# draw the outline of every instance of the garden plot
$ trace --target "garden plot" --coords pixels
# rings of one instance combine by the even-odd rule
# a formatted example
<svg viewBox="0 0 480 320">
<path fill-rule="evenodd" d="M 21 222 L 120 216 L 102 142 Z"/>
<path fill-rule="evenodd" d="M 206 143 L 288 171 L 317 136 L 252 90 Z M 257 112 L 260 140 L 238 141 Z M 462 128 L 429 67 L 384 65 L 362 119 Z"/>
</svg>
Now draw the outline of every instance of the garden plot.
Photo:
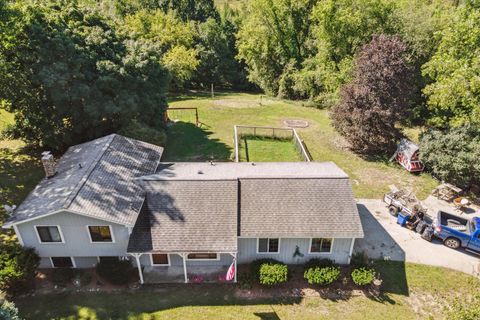
<svg viewBox="0 0 480 320">
<path fill-rule="evenodd" d="M 244 135 L 239 138 L 239 162 L 288 162 L 303 161 L 296 148 L 291 138 L 278 138 L 262 136 Z"/>
</svg>

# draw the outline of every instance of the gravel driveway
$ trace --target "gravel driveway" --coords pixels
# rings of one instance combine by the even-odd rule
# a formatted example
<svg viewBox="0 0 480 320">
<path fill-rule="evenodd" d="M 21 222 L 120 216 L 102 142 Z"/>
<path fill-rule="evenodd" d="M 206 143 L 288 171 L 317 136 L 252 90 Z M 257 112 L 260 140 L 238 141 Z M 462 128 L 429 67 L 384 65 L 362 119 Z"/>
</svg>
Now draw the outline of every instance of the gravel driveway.
<svg viewBox="0 0 480 320">
<path fill-rule="evenodd" d="M 365 239 L 357 239 L 355 243 L 354 252 L 365 251 L 370 258 L 379 258 L 410 262 L 445 267 L 453 269 L 477 276 L 480 276 L 480 256 L 468 253 L 462 250 L 455 250 L 445 247 L 439 240 L 435 240 L 431 243 L 422 239 L 419 234 L 399 226 L 394 217 L 390 216 L 384 203 L 380 200 L 367 200 L 359 199 L 358 206 L 365 234 Z M 430 214 L 439 210 L 430 204 Z M 454 213 L 454 210 L 448 211 Z"/>
</svg>

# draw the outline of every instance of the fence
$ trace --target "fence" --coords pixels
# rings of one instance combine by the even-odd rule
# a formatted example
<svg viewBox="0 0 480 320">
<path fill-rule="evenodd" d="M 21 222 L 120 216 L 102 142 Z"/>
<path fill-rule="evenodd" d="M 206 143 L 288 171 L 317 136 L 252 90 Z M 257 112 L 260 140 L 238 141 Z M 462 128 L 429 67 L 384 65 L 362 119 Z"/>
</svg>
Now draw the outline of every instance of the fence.
<svg viewBox="0 0 480 320">
<path fill-rule="evenodd" d="M 239 142 L 240 138 L 245 136 L 266 137 L 276 138 L 283 139 L 291 139 L 293 142 L 298 152 L 304 161 L 309 162 L 313 160 L 303 140 L 299 136 L 297 132 L 294 128 L 271 127 L 265 126 L 255 126 L 235 125 L 234 128 L 235 159 L 235 162 L 239 162 Z"/>
<path fill-rule="evenodd" d="M 196 127 L 199 127 L 200 122 L 199 121 L 198 109 L 195 107 L 190 107 L 182 108 L 176 107 L 178 108 L 173 107 L 175 108 L 168 108 L 167 111 L 167 116 L 169 120 L 176 120 L 175 117 L 176 114 L 179 113 L 177 114 L 185 113 L 185 111 L 192 110 L 196 111 L 195 112 L 195 123 Z M 183 115 L 182 117 L 178 117 L 180 118 L 184 118 Z"/>
</svg>

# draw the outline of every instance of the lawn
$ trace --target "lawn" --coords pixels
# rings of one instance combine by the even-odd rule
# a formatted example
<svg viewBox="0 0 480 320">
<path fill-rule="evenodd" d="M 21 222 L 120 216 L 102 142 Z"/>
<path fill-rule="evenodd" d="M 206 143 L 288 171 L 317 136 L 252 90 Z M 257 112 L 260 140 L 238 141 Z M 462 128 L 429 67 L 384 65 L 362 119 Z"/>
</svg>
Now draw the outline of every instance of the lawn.
<svg viewBox="0 0 480 320">
<path fill-rule="evenodd" d="M 244 136 L 239 139 L 239 161 L 256 162 L 273 162 L 277 161 L 282 162 L 286 162 L 303 161 L 297 150 L 292 140 L 290 139 L 278 139 L 266 137 Z"/>
<path fill-rule="evenodd" d="M 204 161 L 208 160 L 227 161 L 232 160 L 234 151 L 233 125 L 282 126 L 285 119 L 295 119 L 308 120 L 309 127 L 296 129 L 300 136 L 305 142 L 312 156 L 314 161 L 333 161 L 350 175 L 356 197 L 361 198 L 380 198 L 389 188 L 392 184 L 398 187 L 408 187 L 414 190 L 421 199 L 425 198 L 438 183 L 428 174 L 410 174 L 395 163 L 364 159 L 348 150 L 342 137 L 338 135 L 331 125 L 327 110 L 322 110 L 304 106 L 299 102 L 269 98 L 258 94 L 220 93 L 213 99 L 207 94 L 196 94 L 179 96 L 170 100 L 170 107 L 194 107 L 198 108 L 201 125 L 198 129 L 193 123 L 194 115 L 190 112 L 181 113 L 177 112 L 174 117 L 186 122 L 179 122 L 168 129 L 168 139 L 163 161 Z M 255 161 L 283 161 L 268 152 L 264 155 L 255 156 L 264 159 Z M 416 133 L 418 130 L 408 130 L 408 133 Z"/>
<path fill-rule="evenodd" d="M 479 288 L 479 280 L 465 274 L 442 268 L 396 262 L 382 262 L 378 268 L 384 280 L 384 294 L 378 299 L 368 298 L 364 296 L 353 296 L 338 300 L 318 297 L 274 297 L 269 299 L 255 298 L 241 298 L 234 294 L 234 287 L 227 285 L 183 285 L 145 286 L 134 292 L 110 293 L 82 293 L 68 292 L 52 295 L 39 295 L 18 299 L 16 303 L 25 319 L 143 319 L 385 319 L 444 319 L 444 307 L 453 297 L 470 294 Z"/>
</svg>

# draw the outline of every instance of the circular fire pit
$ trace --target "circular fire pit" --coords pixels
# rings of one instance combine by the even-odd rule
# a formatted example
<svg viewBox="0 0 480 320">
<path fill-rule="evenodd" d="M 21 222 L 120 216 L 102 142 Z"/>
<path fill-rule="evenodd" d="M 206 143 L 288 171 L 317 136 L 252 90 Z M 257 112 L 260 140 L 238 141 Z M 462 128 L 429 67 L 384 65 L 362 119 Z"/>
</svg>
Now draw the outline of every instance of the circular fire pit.
<svg viewBox="0 0 480 320">
<path fill-rule="evenodd" d="M 296 128 L 305 128 L 309 126 L 309 125 L 308 121 L 304 120 L 294 119 L 288 119 L 283 121 L 284 125 L 289 127 Z"/>
</svg>

